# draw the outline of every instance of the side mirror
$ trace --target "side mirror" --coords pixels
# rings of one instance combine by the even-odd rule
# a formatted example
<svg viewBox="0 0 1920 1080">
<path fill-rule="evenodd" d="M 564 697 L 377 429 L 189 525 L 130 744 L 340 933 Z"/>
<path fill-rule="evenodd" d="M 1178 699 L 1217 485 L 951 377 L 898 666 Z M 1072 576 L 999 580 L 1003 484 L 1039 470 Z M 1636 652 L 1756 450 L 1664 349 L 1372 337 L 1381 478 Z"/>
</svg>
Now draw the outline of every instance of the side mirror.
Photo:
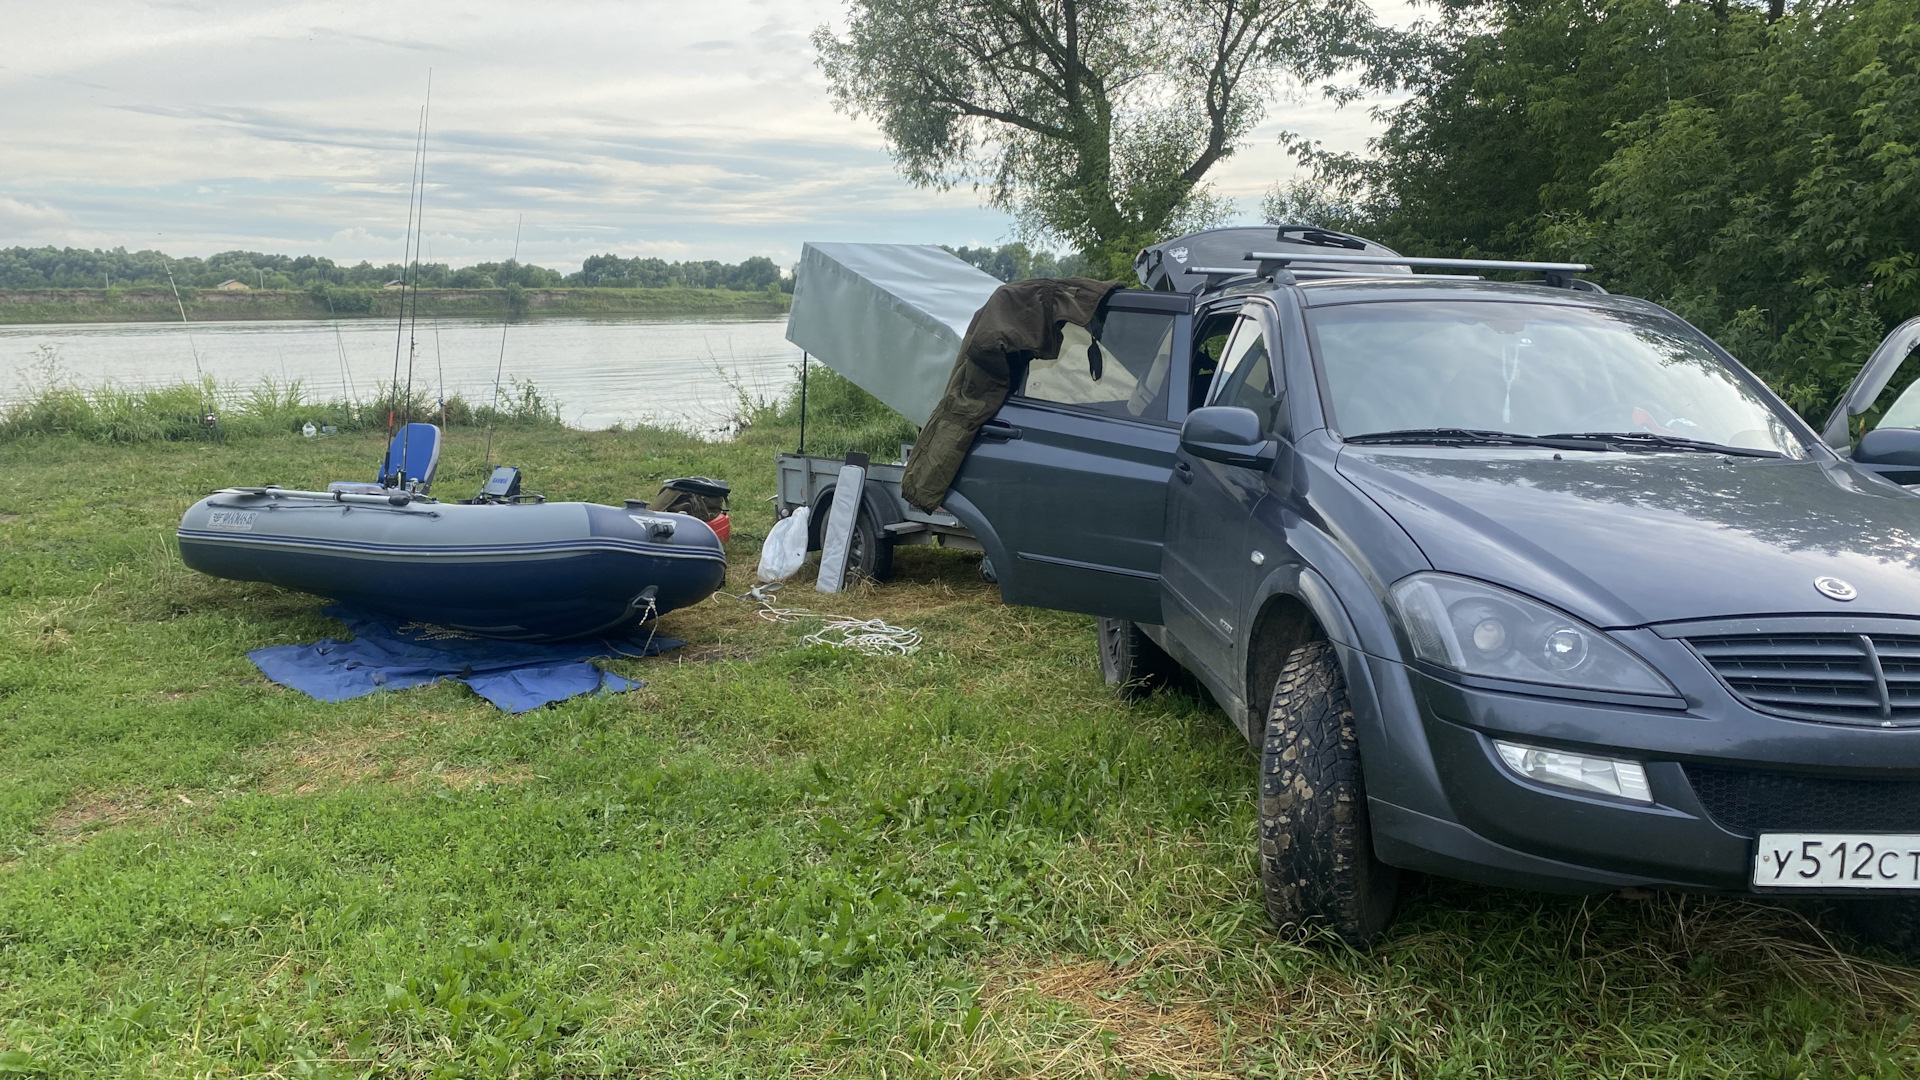
<svg viewBox="0 0 1920 1080">
<path fill-rule="evenodd" d="M 1276 449 L 1272 440 L 1263 433 L 1259 416 L 1250 409 L 1228 406 L 1211 406 L 1193 410 L 1185 420 L 1180 437 L 1180 446 L 1193 457 L 1245 468 L 1266 469 L 1276 460 Z"/>
<path fill-rule="evenodd" d="M 1874 428 L 1862 436 L 1852 455 L 1854 462 L 1892 481 L 1902 484 L 1920 484 L 1920 429 L 1908 428 Z"/>
<path fill-rule="evenodd" d="M 1863 464 L 1904 466 L 1920 469 L 1920 428 L 1877 428 L 1862 435 L 1853 455 L 1854 461 Z"/>
</svg>

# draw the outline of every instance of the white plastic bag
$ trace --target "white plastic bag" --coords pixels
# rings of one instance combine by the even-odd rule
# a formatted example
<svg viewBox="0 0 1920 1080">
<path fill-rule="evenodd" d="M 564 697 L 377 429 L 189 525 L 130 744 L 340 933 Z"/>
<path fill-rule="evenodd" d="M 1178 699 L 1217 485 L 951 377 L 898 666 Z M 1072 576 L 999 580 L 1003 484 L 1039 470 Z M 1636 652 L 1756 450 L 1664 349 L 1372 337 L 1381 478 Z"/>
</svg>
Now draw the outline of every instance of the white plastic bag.
<svg viewBox="0 0 1920 1080">
<path fill-rule="evenodd" d="M 757 569 L 757 577 L 764 582 L 773 582 L 785 580 L 797 572 L 805 561 L 807 550 L 809 508 L 802 505 L 789 516 L 775 523 L 764 542 Z"/>
</svg>

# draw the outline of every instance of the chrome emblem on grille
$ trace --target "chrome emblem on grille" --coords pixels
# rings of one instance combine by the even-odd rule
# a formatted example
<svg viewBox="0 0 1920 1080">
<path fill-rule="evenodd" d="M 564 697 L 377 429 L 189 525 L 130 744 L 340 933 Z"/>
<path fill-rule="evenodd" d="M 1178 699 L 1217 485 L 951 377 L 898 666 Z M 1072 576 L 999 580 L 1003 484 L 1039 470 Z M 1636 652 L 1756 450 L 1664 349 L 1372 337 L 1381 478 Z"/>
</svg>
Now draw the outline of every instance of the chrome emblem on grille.
<svg viewBox="0 0 1920 1080">
<path fill-rule="evenodd" d="M 1822 594 L 1836 601 L 1851 601 L 1858 596 L 1857 589 L 1848 582 L 1832 576 L 1823 576 L 1815 579 L 1814 586 Z"/>
</svg>

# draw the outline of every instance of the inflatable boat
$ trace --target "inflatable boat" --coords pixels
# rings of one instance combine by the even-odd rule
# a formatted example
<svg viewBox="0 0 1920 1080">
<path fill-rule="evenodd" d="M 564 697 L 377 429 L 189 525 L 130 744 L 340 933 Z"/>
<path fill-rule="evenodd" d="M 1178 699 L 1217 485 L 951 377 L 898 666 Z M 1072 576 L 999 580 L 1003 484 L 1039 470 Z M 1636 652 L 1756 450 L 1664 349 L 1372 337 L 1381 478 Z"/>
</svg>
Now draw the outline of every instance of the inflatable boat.
<svg viewBox="0 0 1920 1080">
<path fill-rule="evenodd" d="M 433 425 L 412 424 L 395 435 L 375 483 L 332 483 L 326 491 L 301 491 L 272 486 L 224 489 L 198 502 L 184 514 L 177 533 L 184 562 L 194 570 L 230 580 L 260 581 L 327 597 L 392 617 L 507 640 L 556 640 L 617 633 L 712 594 L 724 581 L 726 562 L 722 544 L 708 524 L 689 515 L 653 512 L 635 500 L 622 507 L 580 502 L 551 502 L 520 493 L 517 469 L 497 468 L 479 498 L 447 503 L 428 496 L 441 435 Z"/>
</svg>

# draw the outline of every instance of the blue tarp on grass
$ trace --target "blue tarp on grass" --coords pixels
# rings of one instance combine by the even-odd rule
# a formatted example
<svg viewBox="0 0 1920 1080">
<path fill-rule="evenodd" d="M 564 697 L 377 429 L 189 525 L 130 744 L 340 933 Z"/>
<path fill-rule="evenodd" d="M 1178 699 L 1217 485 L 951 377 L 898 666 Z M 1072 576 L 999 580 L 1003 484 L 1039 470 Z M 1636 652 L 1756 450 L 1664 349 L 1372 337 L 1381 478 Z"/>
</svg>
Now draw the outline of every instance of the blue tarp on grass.
<svg viewBox="0 0 1920 1080">
<path fill-rule="evenodd" d="M 321 612 L 346 624 L 355 637 L 350 642 L 327 638 L 309 645 L 276 646 L 250 651 L 248 656 L 270 680 L 323 701 L 338 702 L 384 690 L 401 690 L 445 679 L 459 680 L 502 710 L 519 713 L 585 693 L 619 693 L 645 685 L 602 670 L 590 660 L 607 656 L 645 657 L 683 646 L 684 641 L 655 635 L 631 641 L 596 639 L 559 643 L 507 642 L 469 637 L 435 627 L 393 621 L 335 605 Z"/>
</svg>

